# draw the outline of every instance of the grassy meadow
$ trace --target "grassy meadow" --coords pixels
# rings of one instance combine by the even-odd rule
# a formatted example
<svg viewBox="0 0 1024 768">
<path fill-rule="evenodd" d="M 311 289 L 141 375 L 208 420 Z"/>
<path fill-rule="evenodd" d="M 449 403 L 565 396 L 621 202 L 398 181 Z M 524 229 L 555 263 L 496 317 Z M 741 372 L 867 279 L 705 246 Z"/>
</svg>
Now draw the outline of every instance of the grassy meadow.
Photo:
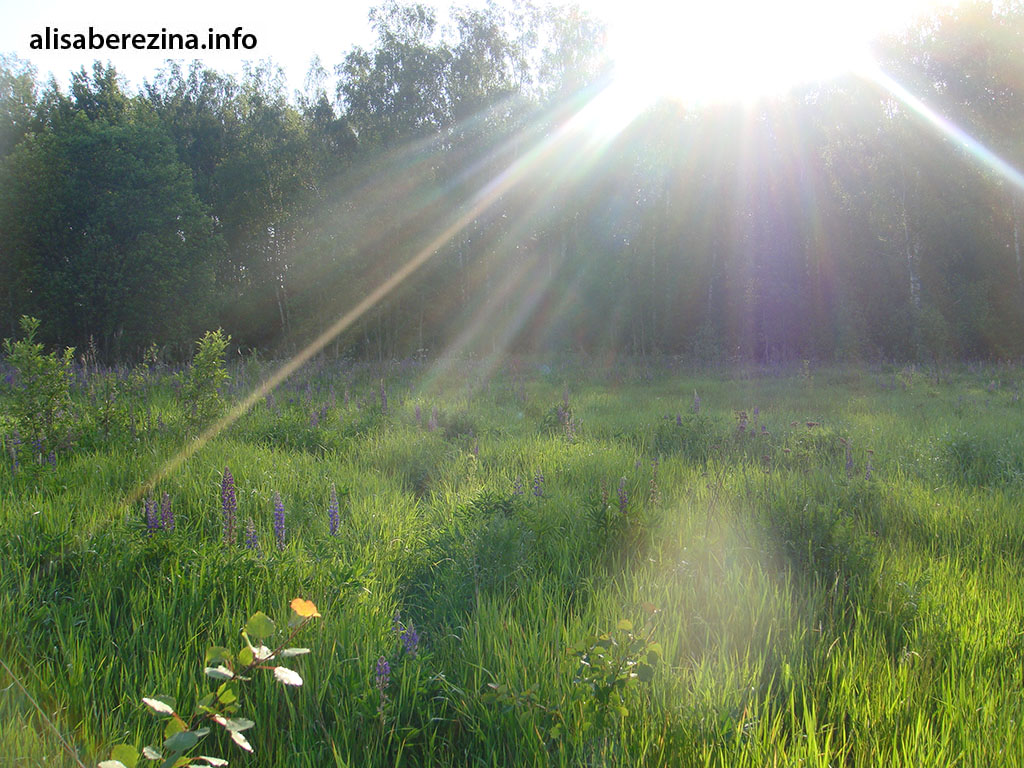
<svg viewBox="0 0 1024 768">
<path fill-rule="evenodd" d="M 75 373 L 75 445 L 35 456 L 6 435 L 0 478 L 0 660 L 0 766 L 96 766 L 117 743 L 160 746 L 164 726 L 141 698 L 169 695 L 185 715 L 219 682 L 203 675 L 209 646 L 240 647 L 242 628 L 257 610 L 284 624 L 293 597 L 313 600 L 321 613 L 294 640 L 312 652 L 288 661 L 305 684 L 284 687 L 262 671 L 240 687 L 239 714 L 254 721 L 247 755 L 216 727 L 193 753 L 225 757 L 232 766 L 1013 766 L 1024 762 L 1024 370 L 1011 366 L 700 372 L 661 363 L 414 361 L 379 364 L 321 361 L 306 366 L 221 433 L 199 446 L 172 373 L 156 366 L 134 377 Z M 223 392 L 237 403 L 273 369 L 269 363 L 237 363 Z M 226 467 L 234 478 L 238 510 L 231 543 L 226 542 L 221 490 Z M 146 517 L 145 500 L 167 493 L 174 527 Z M 13 395 L 16 380 L 0 386 L 0 414 Z M 332 485 L 338 496 L 336 530 L 330 514 Z M 285 513 L 275 520 L 275 492 Z"/>
</svg>

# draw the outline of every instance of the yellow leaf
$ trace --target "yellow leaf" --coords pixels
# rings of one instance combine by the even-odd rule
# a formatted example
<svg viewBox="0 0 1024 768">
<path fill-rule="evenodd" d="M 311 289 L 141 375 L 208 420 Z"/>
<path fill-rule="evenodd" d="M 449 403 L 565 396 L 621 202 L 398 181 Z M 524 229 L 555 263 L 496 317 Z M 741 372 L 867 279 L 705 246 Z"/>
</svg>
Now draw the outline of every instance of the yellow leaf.
<svg viewBox="0 0 1024 768">
<path fill-rule="evenodd" d="M 292 610 L 299 616 L 305 618 L 320 617 L 321 615 L 312 601 L 305 600 L 301 598 L 296 598 L 291 601 L 290 606 Z"/>
</svg>

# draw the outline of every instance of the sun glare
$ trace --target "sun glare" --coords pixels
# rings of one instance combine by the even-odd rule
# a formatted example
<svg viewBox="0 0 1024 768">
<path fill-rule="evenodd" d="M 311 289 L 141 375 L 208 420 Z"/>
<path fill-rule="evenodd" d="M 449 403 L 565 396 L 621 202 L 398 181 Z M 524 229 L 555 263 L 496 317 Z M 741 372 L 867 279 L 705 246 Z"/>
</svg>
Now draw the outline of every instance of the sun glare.
<svg viewBox="0 0 1024 768">
<path fill-rule="evenodd" d="M 609 51 L 615 63 L 616 76 L 634 100 L 640 94 L 649 99 L 671 97 L 695 105 L 725 102 L 748 102 L 785 91 L 800 84 L 827 79 L 862 66 L 867 60 L 870 40 L 896 30 L 938 3 L 921 0 L 863 0 L 859 2 L 836 2 L 829 0 L 793 0 L 759 1 L 654 3 L 644 0 L 629 3 L 592 1 L 588 6 L 607 22 Z"/>
</svg>

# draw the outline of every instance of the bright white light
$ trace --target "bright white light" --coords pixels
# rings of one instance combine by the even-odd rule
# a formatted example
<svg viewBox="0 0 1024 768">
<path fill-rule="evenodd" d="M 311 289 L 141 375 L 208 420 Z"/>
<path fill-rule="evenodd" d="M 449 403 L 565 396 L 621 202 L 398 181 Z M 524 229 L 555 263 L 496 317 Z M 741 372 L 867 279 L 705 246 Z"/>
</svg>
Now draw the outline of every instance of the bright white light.
<svg viewBox="0 0 1024 768">
<path fill-rule="evenodd" d="M 688 103 L 748 101 L 784 91 L 802 83 L 826 79 L 861 66 L 867 57 L 869 42 L 881 34 L 897 31 L 918 15 L 937 5 L 933 0 L 862 0 L 858 2 L 830 2 L 826 0 L 686 1 L 675 4 L 651 0 L 590 0 L 582 5 L 607 22 L 609 53 L 616 63 L 617 76 L 635 93 L 678 98 Z"/>
</svg>

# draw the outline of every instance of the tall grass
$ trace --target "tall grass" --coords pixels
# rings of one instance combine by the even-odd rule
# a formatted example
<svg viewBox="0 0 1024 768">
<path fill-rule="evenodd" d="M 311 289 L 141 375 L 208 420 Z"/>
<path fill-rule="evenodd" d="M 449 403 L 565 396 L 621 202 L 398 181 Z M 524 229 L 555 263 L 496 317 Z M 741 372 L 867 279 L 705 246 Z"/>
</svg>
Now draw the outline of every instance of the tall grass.
<svg viewBox="0 0 1024 768">
<path fill-rule="evenodd" d="M 291 691 L 255 680 L 245 694 L 255 754 L 247 757 L 218 737 L 204 751 L 253 766 L 743 765 L 1016 765 L 1024 763 L 1024 594 L 1024 547 L 1021 370 L 1007 367 L 939 374 L 848 370 L 735 378 L 624 364 L 601 368 L 577 359 L 561 366 L 361 365 L 322 362 L 307 368 L 147 492 L 172 496 L 176 530 L 147 532 L 138 491 L 193 435 L 168 377 L 154 372 L 130 409 L 139 423 L 99 427 L 85 375 L 75 389 L 82 416 L 76 448 L 50 464 L 2 460 L 0 485 L 0 655 L 18 680 L 0 679 L 0 766 L 93 765 L 117 742 L 149 743 L 157 734 L 139 699 L 160 692 L 189 703 L 206 690 L 200 664 L 207 646 L 232 641 L 255 610 L 282 615 L 295 595 L 315 600 L 324 617 L 306 631 L 305 685 Z M 589 716 L 573 647 L 615 627 L 622 618 L 643 626 L 664 651 L 651 684 L 628 688 L 625 717 L 598 728 Z M 239 529 L 252 519 L 259 547 L 224 546 L 219 493 L 225 465 L 236 479 Z M 396 609 L 422 636 L 416 656 L 400 655 L 392 623 Z M 396 659 L 385 706 L 373 681 L 380 656 Z M 272 528 L 275 491 L 286 509 L 287 545 L 279 551 Z M 341 490 L 338 534 L 328 532 L 331 484 Z M 265 373 L 248 362 L 234 377 L 256 382 Z"/>
</svg>

